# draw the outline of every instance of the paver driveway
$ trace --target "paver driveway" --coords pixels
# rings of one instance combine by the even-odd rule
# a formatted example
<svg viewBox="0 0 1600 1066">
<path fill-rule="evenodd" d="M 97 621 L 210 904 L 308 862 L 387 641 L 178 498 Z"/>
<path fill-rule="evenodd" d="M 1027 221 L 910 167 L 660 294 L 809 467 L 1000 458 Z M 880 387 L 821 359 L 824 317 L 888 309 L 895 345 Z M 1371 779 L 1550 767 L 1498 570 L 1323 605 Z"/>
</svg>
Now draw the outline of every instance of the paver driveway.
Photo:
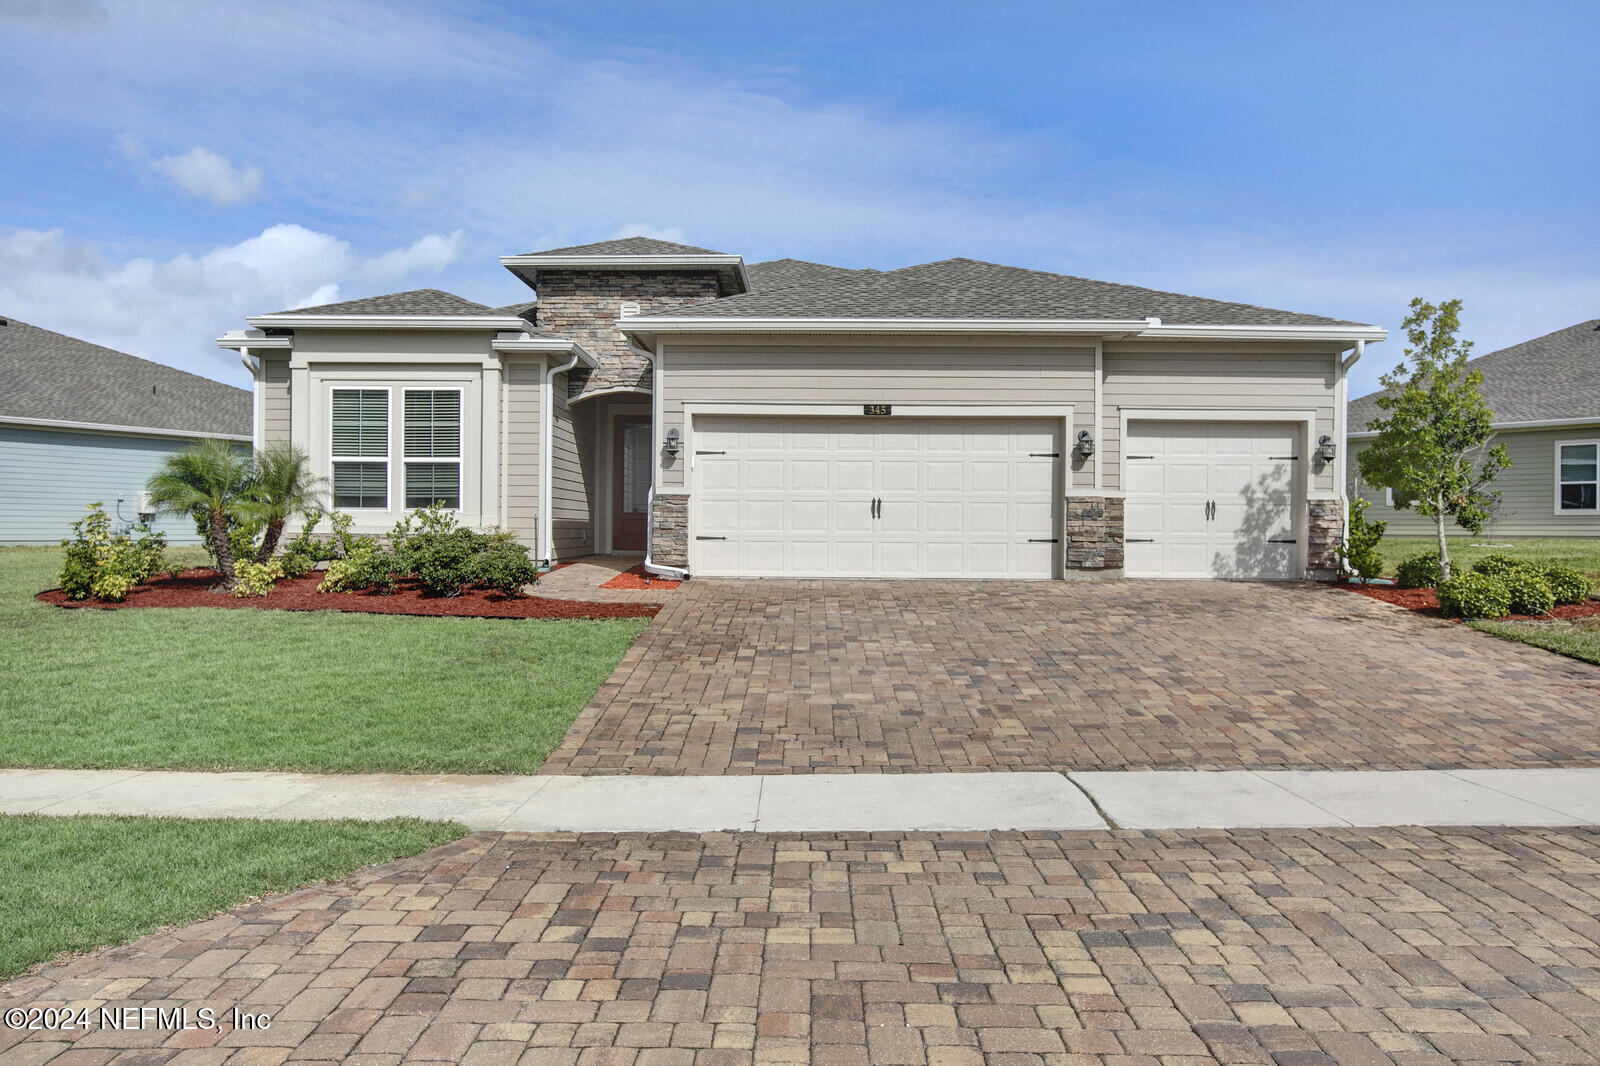
<svg viewBox="0 0 1600 1066">
<path fill-rule="evenodd" d="M 631 649 L 543 767 L 545 773 L 731 774 L 804 772 L 1277 767 L 1391 769 L 1600 765 L 1600 669 L 1322 586 L 1305 584 L 1142 582 L 1105 583 L 700 581 L 686 583 Z"/>
<path fill-rule="evenodd" d="M 1309 1066 L 1491 1062 L 1600 1062 L 1600 835 L 1590 831 L 1384 830 L 778 837 L 755 835 L 559 838 L 480 834 L 431 853 L 98 954 L 0 987 L 0 1010 L 51 1005 L 242 1009 L 272 1016 L 266 1030 L 0 1031 L 0 1059 L 9 1064 L 167 1063 L 171 1066 L 341 1061 L 368 1066 L 424 1061 L 533 1066 L 720 1066 L 809 1062 L 824 1066 L 1021 1066 L 1046 1063 L 1187 1066 L 1220 1062 Z"/>
</svg>

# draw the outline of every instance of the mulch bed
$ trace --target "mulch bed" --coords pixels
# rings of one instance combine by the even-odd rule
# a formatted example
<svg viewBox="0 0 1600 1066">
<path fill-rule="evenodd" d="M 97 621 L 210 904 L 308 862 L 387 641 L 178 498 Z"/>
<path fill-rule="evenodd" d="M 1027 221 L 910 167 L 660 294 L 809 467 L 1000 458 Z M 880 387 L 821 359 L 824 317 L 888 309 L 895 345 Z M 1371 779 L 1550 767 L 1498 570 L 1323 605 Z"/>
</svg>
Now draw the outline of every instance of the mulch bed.
<svg viewBox="0 0 1600 1066">
<path fill-rule="evenodd" d="M 1333 586 L 1433 617 L 1444 618 L 1436 592 L 1433 588 L 1413 589 L 1402 589 L 1391 586 L 1375 586 L 1338 582 L 1327 582 Z M 1600 616 L 1600 601 L 1592 600 L 1582 604 L 1555 606 L 1548 614 L 1534 615 L 1510 614 L 1499 620 L 1520 621 L 1543 621 L 1553 619 L 1576 619 Z"/>
<path fill-rule="evenodd" d="M 678 588 L 681 582 L 652 576 L 645 571 L 642 563 L 620 573 L 600 586 L 605 589 L 647 591 L 670 590 Z"/>
<path fill-rule="evenodd" d="M 181 607 L 249 608 L 300 611 L 330 611 L 434 617 L 468 617 L 534 619 L 603 619 L 653 617 L 661 608 L 651 604 L 581 602 L 534 596 L 508 597 L 498 592 L 470 590 L 456 597 L 434 596 L 412 582 L 402 581 L 395 593 L 384 595 L 373 592 L 318 593 L 317 586 L 325 575 L 318 573 L 280 581 L 266 597 L 237 597 L 212 591 L 220 578 L 212 568 L 189 569 L 175 576 L 159 575 L 134 589 L 122 603 L 69 600 L 59 588 L 39 593 L 38 600 L 64 608 L 115 609 Z"/>
</svg>

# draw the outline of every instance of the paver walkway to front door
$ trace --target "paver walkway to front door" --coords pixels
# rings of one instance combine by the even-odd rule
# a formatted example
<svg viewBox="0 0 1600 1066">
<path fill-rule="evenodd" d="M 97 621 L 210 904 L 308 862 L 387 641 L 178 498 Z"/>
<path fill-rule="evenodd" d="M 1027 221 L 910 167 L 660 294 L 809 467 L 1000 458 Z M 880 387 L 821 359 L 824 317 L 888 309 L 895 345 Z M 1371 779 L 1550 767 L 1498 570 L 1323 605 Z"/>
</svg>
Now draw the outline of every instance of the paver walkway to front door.
<svg viewBox="0 0 1600 1066">
<path fill-rule="evenodd" d="M 1412 769 L 1600 765 L 1600 669 L 1321 586 L 1300 584 L 1145 582 L 1112 583 L 699 581 L 680 588 L 575 723 L 541 772 L 699 774 L 1224 768 Z"/>
</svg>

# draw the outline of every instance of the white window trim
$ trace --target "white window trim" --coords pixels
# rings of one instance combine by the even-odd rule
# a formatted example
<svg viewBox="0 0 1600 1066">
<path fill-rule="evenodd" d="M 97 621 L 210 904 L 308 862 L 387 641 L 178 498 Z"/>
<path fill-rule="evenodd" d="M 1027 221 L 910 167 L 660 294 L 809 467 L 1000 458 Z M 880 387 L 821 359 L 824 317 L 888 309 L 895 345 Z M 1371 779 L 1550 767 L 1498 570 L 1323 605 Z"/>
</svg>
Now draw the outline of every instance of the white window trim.
<svg viewBox="0 0 1600 1066">
<path fill-rule="evenodd" d="M 1562 448 L 1570 446 L 1594 446 L 1597 450 L 1597 464 L 1600 464 L 1600 438 L 1559 440 L 1554 443 L 1554 470 L 1553 474 L 1554 488 L 1554 514 L 1569 516 L 1589 516 L 1600 514 L 1600 483 L 1596 483 L 1597 508 L 1563 508 L 1561 504 L 1561 490 L 1564 483 L 1561 476 Z M 1568 482 L 1564 484 L 1588 484 L 1592 482 Z"/>
<path fill-rule="evenodd" d="M 463 481 L 464 474 L 465 428 L 466 419 L 465 402 L 465 391 L 460 385 L 443 385 L 437 386 L 415 385 L 402 387 L 402 422 L 399 435 L 401 455 L 402 477 L 400 500 L 403 511 L 417 510 L 408 505 L 405 472 L 412 463 L 454 463 L 458 469 L 457 507 L 444 510 L 457 514 L 464 513 L 466 487 Z M 424 457 L 410 458 L 405 455 L 404 395 L 413 392 L 439 392 L 454 391 L 458 398 L 458 441 L 456 457 Z M 431 506 L 433 501 L 423 506 Z"/>
<path fill-rule="evenodd" d="M 393 469 L 393 456 L 396 424 L 392 399 L 392 388 L 384 385 L 368 385 L 330 384 L 327 389 L 328 469 L 330 502 L 334 504 L 336 510 L 358 513 L 388 513 L 394 500 Z M 374 457 L 350 456 L 336 456 L 333 450 L 333 429 L 334 407 L 332 397 L 336 391 L 383 391 L 386 395 L 386 452 L 382 460 L 385 467 L 385 507 L 338 507 L 333 486 L 336 463 L 367 463 L 380 461 Z"/>
</svg>

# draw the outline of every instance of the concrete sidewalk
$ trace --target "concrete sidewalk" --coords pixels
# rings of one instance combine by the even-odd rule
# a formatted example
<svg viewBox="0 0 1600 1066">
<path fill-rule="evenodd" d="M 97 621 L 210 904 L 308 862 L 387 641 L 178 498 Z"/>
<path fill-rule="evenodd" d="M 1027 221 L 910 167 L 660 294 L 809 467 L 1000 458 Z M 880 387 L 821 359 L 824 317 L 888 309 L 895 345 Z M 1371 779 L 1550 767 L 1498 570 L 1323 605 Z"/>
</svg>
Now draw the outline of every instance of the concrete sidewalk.
<svg viewBox="0 0 1600 1066">
<path fill-rule="evenodd" d="M 881 831 L 971 831 L 1017 829 L 1152 829 L 1442 825 L 1557 826 L 1600 824 L 1600 768 L 1430 771 L 1167 771 L 1056 773 L 847 774 L 723 777 L 593 777 L 461 775 L 334 775 L 228 772 L 0 770 L 0 814 L 102 814 L 309 819 L 414 817 L 459 821 L 471 828 L 538 832 Z"/>
</svg>

